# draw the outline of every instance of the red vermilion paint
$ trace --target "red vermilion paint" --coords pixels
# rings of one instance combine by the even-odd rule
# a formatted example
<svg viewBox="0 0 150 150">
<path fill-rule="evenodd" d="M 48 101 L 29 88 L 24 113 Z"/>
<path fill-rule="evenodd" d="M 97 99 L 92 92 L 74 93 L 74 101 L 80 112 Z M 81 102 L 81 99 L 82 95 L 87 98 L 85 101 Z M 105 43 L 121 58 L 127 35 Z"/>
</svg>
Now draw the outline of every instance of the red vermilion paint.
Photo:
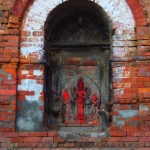
<svg viewBox="0 0 150 150">
<path fill-rule="evenodd" d="M 68 103 L 69 98 L 69 94 L 67 90 L 66 89 L 63 93 L 63 103 L 66 104 Z"/>
<path fill-rule="evenodd" d="M 97 106 L 97 95 L 95 93 L 93 96 L 94 102 L 94 106 Z"/>
<path fill-rule="evenodd" d="M 66 124 L 67 123 L 65 118 L 66 118 L 67 113 L 66 110 L 67 107 L 66 107 L 69 102 L 69 94 L 67 90 L 64 90 L 63 95 L 63 123 Z"/>
<path fill-rule="evenodd" d="M 79 123 L 83 123 L 83 115 L 84 111 L 83 106 L 83 91 L 78 91 L 78 119 Z"/>
<path fill-rule="evenodd" d="M 84 113 L 84 109 L 83 102 L 84 104 L 83 95 L 84 97 L 83 87 L 84 85 L 83 80 L 81 77 L 78 81 L 78 119 L 79 123 L 83 123 Z"/>
</svg>

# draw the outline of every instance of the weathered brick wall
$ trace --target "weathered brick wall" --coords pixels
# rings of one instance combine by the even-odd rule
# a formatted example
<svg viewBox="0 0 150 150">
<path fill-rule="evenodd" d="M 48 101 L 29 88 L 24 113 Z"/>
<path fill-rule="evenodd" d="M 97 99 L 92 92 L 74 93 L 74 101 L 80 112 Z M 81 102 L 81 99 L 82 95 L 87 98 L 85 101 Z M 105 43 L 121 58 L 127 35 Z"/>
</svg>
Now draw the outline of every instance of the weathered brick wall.
<svg viewBox="0 0 150 150">
<path fill-rule="evenodd" d="M 82 137 L 75 142 L 69 142 L 59 138 L 58 132 L 49 132 L 45 131 L 41 132 L 13 132 L 17 130 L 26 130 L 30 131 L 34 130 L 38 131 L 43 130 L 43 122 L 44 100 L 43 90 L 44 80 L 44 67 L 43 63 L 45 62 L 43 55 L 44 53 L 43 46 L 44 42 L 43 33 L 43 27 L 49 13 L 58 4 L 62 2 L 58 0 L 53 1 L 29 0 L 0 0 L 0 148 L 4 149 L 21 147 L 30 148 L 34 148 L 67 147 L 128 147 L 137 149 L 139 147 L 150 147 L 150 95 L 150 40 L 150 0 L 123 0 L 119 1 L 111 0 L 98 0 L 96 1 L 106 12 L 111 19 L 113 24 L 114 33 L 113 38 L 113 48 L 111 58 L 111 63 L 113 75 L 112 79 L 113 91 L 112 122 L 109 130 L 110 138 L 88 138 Z M 25 123 L 24 126 L 19 124 Z M 37 120 L 36 125 L 34 120 Z M 16 129 L 16 123 L 18 124 Z"/>
<path fill-rule="evenodd" d="M 145 9 L 147 13 L 148 22 L 150 22 L 150 1 L 148 0 L 144 0 L 142 1 Z"/>
<path fill-rule="evenodd" d="M 8 29 L 7 27 L 9 15 L 9 12 L 12 7 L 13 1 L 11 0 L 1 0 L 0 3 L 0 130 L 1 132 L 6 131 L 15 131 L 16 110 L 16 94 L 17 86 L 16 75 L 18 52 L 19 30 L 17 29 Z"/>
</svg>

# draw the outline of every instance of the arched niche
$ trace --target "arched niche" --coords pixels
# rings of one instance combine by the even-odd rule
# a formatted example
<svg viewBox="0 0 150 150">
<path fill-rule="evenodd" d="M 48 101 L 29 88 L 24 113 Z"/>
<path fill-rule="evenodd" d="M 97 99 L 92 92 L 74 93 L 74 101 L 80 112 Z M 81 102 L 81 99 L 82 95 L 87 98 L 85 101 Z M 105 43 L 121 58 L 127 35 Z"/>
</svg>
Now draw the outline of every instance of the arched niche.
<svg viewBox="0 0 150 150">
<path fill-rule="evenodd" d="M 91 1 L 84 0 L 80 2 L 80 4 L 78 0 L 70 0 L 72 1 L 67 1 L 59 5 L 49 14 L 44 27 L 45 32 L 44 37 L 45 41 L 44 42 L 46 53 L 47 64 L 45 76 L 46 97 L 45 110 L 45 125 L 51 129 L 59 127 L 59 128 L 68 127 L 78 126 L 83 127 L 89 127 L 93 126 L 97 128 L 106 129 L 108 125 L 106 122 L 108 121 L 107 118 L 103 119 L 102 118 L 106 117 L 106 104 L 109 104 L 109 57 L 111 49 L 112 24 L 109 18 L 103 9 L 95 3 Z"/>
</svg>

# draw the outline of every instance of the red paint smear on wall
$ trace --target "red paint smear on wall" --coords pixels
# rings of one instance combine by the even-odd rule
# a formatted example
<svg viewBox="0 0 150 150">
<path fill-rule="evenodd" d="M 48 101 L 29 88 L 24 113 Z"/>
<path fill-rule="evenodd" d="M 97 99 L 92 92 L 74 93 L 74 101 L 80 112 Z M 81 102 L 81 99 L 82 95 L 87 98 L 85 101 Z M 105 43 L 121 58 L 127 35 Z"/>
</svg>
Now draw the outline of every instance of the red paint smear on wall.
<svg viewBox="0 0 150 150">
<path fill-rule="evenodd" d="M 67 90 L 66 89 L 63 93 L 63 100 L 64 104 L 67 104 L 69 99 L 69 94 Z"/>
<path fill-rule="evenodd" d="M 95 93 L 93 96 L 94 102 L 94 106 L 97 106 L 97 95 Z"/>
</svg>

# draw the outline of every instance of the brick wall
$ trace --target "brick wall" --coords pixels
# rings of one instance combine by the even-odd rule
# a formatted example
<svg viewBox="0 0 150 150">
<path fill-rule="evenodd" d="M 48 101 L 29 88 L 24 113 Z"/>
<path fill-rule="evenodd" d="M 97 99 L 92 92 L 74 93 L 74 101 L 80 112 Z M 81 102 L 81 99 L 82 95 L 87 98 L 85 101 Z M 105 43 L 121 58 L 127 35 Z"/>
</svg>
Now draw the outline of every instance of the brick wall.
<svg viewBox="0 0 150 150">
<path fill-rule="evenodd" d="M 88 137 L 90 138 L 81 137 L 77 140 L 73 142 L 66 141 L 60 138 L 57 132 L 44 131 L 43 124 L 44 98 L 43 92 L 44 78 L 44 67 L 43 63 L 45 62 L 43 55 L 44 53 L 43 46 L 44 42 L 43 33 L 43 27 L 49 13 L 57 5 L 62 2 L 58 0 L 52 1 L 45 0 L 44 2 L 39 0 L 0 0 L 0 149 L 17 148 L 34 148 L 36 149 L 56 147 L 68 148 L 73 147 L 122 147 L 140 149 L 140 147 L 149 149 L 150 145 L 150 125 L 150 61 L 150 4 L 149 0 L 125 0 L 117 1 L 113 0 L 109 1 L 97 0 L 96 3 L 101 6 L 110 18 L 111 18 L 114 31 L 113 40 L 113 46 L 111 58 L 111 63 L 113 75 L 112 77 L 113 93 L 112 100 L 113 104 L 111 113 L 112 117 L 112 122 L 109 128 L 109 137 L 107 138 L 102 137 L 100 138 Z M 16 132 L 16 130 L 32 130 L 36 126 L 36 131 L 42 130 L 42 132 Z M 21 121 L 27 122 L 24 126 L 19 126 Z M 25 116 L 20 120 L 19 116 L 22 116 L 22 112 Z M 36 118 L 38 125 L 33 123 Z M 31 125 L 27 128 L 26 128 L 28 124 Z M 37 116 L 32 114 L 38 114 Z M 16 123 L 18 124 L 16 129 Z"/>
</svg>

